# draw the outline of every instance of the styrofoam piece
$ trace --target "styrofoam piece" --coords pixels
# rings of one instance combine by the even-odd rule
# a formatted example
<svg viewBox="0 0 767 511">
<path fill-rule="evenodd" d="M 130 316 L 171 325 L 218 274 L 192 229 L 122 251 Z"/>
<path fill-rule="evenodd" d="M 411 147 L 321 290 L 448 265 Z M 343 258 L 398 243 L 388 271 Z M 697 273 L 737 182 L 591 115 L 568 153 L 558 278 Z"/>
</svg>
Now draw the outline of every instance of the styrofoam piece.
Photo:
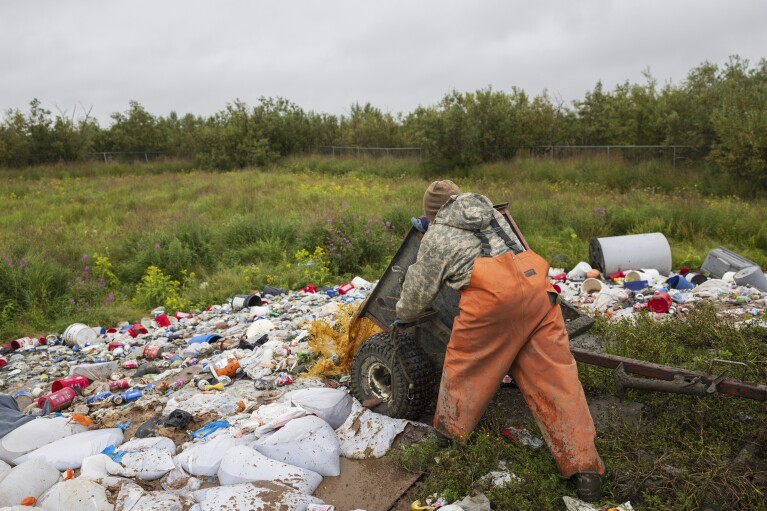
<svg viewBox="0 0 767 511">
<path fill-rule="evenodd" d="M 25 498 L 29 496 L 39 498 L 42 494 L 59 481 L 60 473 L 57 469 L 44 461 L 35 459 L 18 465 L 12 469 L 0 483 L 0 507 L 17 505 Z"/>
<path fill-rule="evenodd" d="M 339 428 L 346 420 L 352 409 L 352 405 L 353 397 L 346 392 L 338 389 L 324 388 L 309 388 L 286 393 L 279 401 L 291 403 L 304 409 L 309 413 L 313 413 L 328 423 L 334 429 Z"/>
<path fill-rule="evenodd" d="M 580 261 L 567 275 L 569 280 L 582 280 L 586 278 L 586 274 L 593 269 L 587 262 Z"/>
<path fill-rule="evenodd" d="M 312 494 L 322 480 L 322 476 L 318 473 L 268 458 L 251 447 L 243 446 L 236 446 L 229 449 L 224 456 L 217 474 L 220 483 L 224 485 L 231 485 L 257 481 L 272 481 L 288 485 L 305 494 Z"/>
<path fill-rule="evenodd" d="M 108 502 L 105 488 L 94 482 L 81 478 L 77 478 L 55 484 L 38 499 L 37 505 L 48 511 L 113 511 L 114 506 Z"/>
<path fill-rule="evenodd" d="M 269 458 L 316 472 L 323 476 L 340 476 L 340 445 L 334 430 L 327 422 L 316 416 L 306 416 L 289 421 L 285 426 L 272 434 L 256 441 L 253 447 Z"/>
<path fill-rule="evenodd" d="M 88 457 L 101 452 L 108 446 L 121 444 L 123 440 L 123 432 L 118 428 L 109 428 L 111 429 L 94 430 L 76 434 L 56 441 L 28 453 L 13 461 L 16 465 L 31 459 L 39 459 L 46 462 L 61 472 L 68 468 L 79 469 L 83 460 Z"/>
<path fill-rule="evenodd" d="M 45 418 L 41 417 L 24 424 L 9 433 L 0 440 L 0 459 L 9 462 L 29 452 L 61 439 L 87 430 L 88 429 L 65 417 Z"/>
<path fill-rule="evenodd" d="M 589 257 L 593 265 L 606 275 L 627 270 L 647 268 L 655 269 L 662 275 L 667 276 L 671 271 L 672 260 L 670 246 L 665 236 L 661 233 L 640 234 L 599 238 L 591 238 L 589 246 Z"/>
<path fill-rule="evenodd" d="M 187 448 L 175 458 L 178 466 L 188 473 L 197 476 L 203 476 L 207 477 L 215 475 L 217 473 L 224 455 L 229 448 L 243 444 L 243 440 L 232 437 L 227 430 L 219 434 L 206 438 L 205 441 L 199 441 Z"/>
<path fill-rule="evenodd" d="M 248 483 L 236 485 L 215 487 L 196 491 L 192 496 L 198 501 L 200 511 L 218 511 L 222 510 L 241 511 L 265 511 L 278 508 L 285 511 L 304 511 L 309 504 L 324 504 L 320 499 L 300 492 L 289 486 L 278 483 L 271 483 L 268 488 L 259 486 L 257 484 Z"/>
<path fill-rule="evenodd" d="M 342 456 L 353 459 L 381 458 L 390 448 L 395 437 L 402 432 L 410 421 L 391 418 L 371 411 L 364 407 L 354 398 L 351 412 L 342 426 L 336 430 L 336 434 L 339 439 Z"/>
<path fill-rule="evenodd" d="M 745 268 L 737 272 L 734 276 L 734 281 L 741 286 L 749 285 L 763 292 L 767 292 L 767 277 L 762 271 L 760 267 L 755 266 L 751 267 Z"/>
</svg>

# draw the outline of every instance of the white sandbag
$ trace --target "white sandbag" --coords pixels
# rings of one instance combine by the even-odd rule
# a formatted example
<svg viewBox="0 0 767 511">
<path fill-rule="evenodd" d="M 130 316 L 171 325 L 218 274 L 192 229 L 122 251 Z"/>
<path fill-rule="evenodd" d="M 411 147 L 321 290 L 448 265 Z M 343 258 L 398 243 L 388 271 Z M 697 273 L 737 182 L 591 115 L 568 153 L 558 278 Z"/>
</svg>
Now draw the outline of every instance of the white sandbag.
<svg viewBox="0 0 767 511">
<path fill-rule="evenodd" d="M 144 438 L 134 439 L 121 445 L 119 449 L 122 452 L 130 452 L 141 451 L 149 449 L 158 449 L 166 451 L 172 456 L 176 454 L 176 447 L 174 441 L 167 437 L 148 437 Z"/>
<path fill-rule="evenodd" d="M 275 403 L 271 403 L 260 407 L 248 419 L 237 424 L 244 430 L 254 430 L 255 437 L 261 437 L 283 426 L 292 420 L 306 415 L 306 411 L 302 408 L 291 406 L 287 404 Z"/>
<path fill-rule="evenodd" d="M 129 469 L 114 461 L 108 456 L 104 454 L 97 454 L 85 458 L 82 462 L 80 474 L 80 478 L 98 482 L 100 483 L 109 476 L 136 477 L 135 471 Z"/>
<path fill-rule="evenodd" d="M 251 483 L 229 486 L 214 487 L 194 492 L 193 497 L 200 503 L 199 507 L 200 511 L 218 511 L 222 510 L 243 511 L 269 511 L 275 509 L 283 511 L 304 511 L 309 504 L 324 504 L 320 499 L 302 493 L 288 486 L 278 483 L 267 483 L 262 481 L 256 484 Z"/>
<path fill-rule="evenodd" d="M 4 436 L 0 441 L 0 457 L 3 461 L 10 462 L 29 452 L 63 438 L 88 430 L 76 422 L 64 417 L 45 418 L 41 417 L 24 424 Z"/>
<path fill-rule="evenodd" d="M 126 453 L 122 458 L 121 465 L 130 470 L 135 471 L 138 478 L 144 480 L 155 480 L 162 477 L 175 467 L 172 457 L 167 450 L 156 448 L 150 448 Z"/>
<path fill-rule="evenodd" d="M 364 407 L 354 398 L 351 412 L 345 422 L 336 432 L 341 448 L 341 455 L 348 458 L 355 459 L 379 458 L 385 455 L 390 448 L 394 438 L 402 432 L 410 421 L 391 418 L 371 411 Z"/>
<path fill-rule="evenodd" d="M 304 409 L 308 412 L 315 414 L 329 424 L 335 429 L 339 428 L 346 420 L 352 409 L 353 397 L 343 390 L 319 387 L 299 390 L 286 393 L 280 401 L 291 403 Z"/>
<path fill-rule="evenodd" d="M 4 461 L 0 460 L 0 483 L 7 476 L 11 469 L 10 465 Z"/>
<path fill-rule="evenodd" d="M 118 428 L 110 428 L 83 432 L 61 439 L 28 453 L 14 461 L 15 465 L 31 459 L 39 459 L 48 463 L 61 472 L 68 468 L 79 469 L 83 460 L 89 456 L 100 453 L 108 446 L 121 444 L 123 440 L 123 432 Z"/>
<path fill-rule="evenodd" d="M 323 476 L 340 476 L 340 445 L 334 430 L 328 423 L 316 416 L 307 416 L 292 420 L 279 430 L 270 435 L 260 439 L 255 442 L 254 448 L 269 458 L 316 472 Z"/>
<path fill-rule="evenodd" d="M 242 439 L 233 438 L 227 431 L 214 436 L 209 437 L 203 441 L 196 442 L 191 446 L 186 449 L 176 457 L 176 462 L 179 467 L 190 474 L 197 476 L 204 476 L 208 477 L 216 474 L 226 451 L 230 448 L 244 443 Z"/>
<path fill-rule="evenodd" d="M 105 489 L 97 483 L 81 478 L 60 482 L 52 487 L 38 499 L 37 505 L 48 511 L 112 511 L 115 507 L 108 502 Z"/>
<path fill-rule="evenodd" d="M 165 491 L 147 492 L 137 485 L 132 483 L 127 483 L 122 486 L 116 499 L 115 506 L 115 511 L 182 511 L 195 503 L 191 498 Z"/>
<path fill-rule="evenodd" d="M 18 465 L 12 469 L 0 483 L 0 507 L 7 506 L 14 506 L 20 504 L 21 500 L 29 496 L 39 498 L 42 494 L 59 481 L 60 473 L 56 468 L 40 460 L 35 459 Z"/>
<path fill-rule="evenodd" d="M 291 465 L 286 464 L 266 457 L 254 449 L 246 446 L 236 446 L 229 449 L 222 460 L 218 473 L 219 482 L 223 485 L 231 485 L 255 481 L 274 481 L 286 484 L 306 494 L 312 494 L 322 480 L 322 476 L 315 472 Z"/>
</svg>

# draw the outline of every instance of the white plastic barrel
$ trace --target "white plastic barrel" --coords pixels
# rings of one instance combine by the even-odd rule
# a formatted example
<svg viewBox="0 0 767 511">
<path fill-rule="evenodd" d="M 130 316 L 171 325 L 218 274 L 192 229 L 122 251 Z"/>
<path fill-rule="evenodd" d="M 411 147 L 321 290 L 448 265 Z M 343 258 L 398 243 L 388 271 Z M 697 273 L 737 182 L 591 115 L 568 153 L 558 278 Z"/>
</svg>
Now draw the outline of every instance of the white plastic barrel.
<svg viewBox="0 0 767 511">
<path fill-rule="evenodd" d="M 662 275 L 666 276 L 670 274 L 672 262 L 670 246 L 665 236 L 661 233 L 648 233 L 643 234 L 598 238 L 591 238 L 589 252 L 591 263 L 606 275 L 621 271 L 636 269 L 655 269 Z"/>
<path fill-rule="evenodd" d="M 96 340 L 98 336 L 97 332 L 87 325 L 80 323 L 75 323 L 66 328 L 62 337 L 68 346 L 78 345 L 82 348 L 87 343 L 93 344 Z"/>
</svg>

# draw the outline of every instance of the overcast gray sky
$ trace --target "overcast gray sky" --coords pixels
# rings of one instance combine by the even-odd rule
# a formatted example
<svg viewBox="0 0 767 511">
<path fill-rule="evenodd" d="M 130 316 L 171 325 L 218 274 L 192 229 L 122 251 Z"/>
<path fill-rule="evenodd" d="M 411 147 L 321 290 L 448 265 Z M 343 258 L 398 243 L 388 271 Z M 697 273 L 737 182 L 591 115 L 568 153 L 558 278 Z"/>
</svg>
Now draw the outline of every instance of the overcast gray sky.
<svg viewBox="0 0 767 511">
<path fill-rule="evenodd" d="M 106 126 L 111 112 L 126 111 L 129 99 L 137 100 L 154 115 L 166 115 L 171 111 L 208 115 L 221 110 L 237 97 L 252 105 L 262 96 L 283 96 L 307 110 L 344 115 L 353 102 L 369 103 L 391 113 L 411 111 L 419 105 L 435 105 L 449 90 L 470 91 L 489 86 L 505 92 L 516 86 L 535 96 L 545 90 L 568 103 L 580 98 L 600 80 L 610 89 L 622 81 L 643 82 L 642 71 L 649 68 L 659 83 L 683 81 L 689 70 L 707 60 L 721 65 L 734 53 L 755 62 L 767 56 L 767 3 L 763 0 L 714 1 L 706 0 L 625 1 L 611 0 L 471 1 L 437 0 L 340 1 L 144 0 L 121 1 L 1 0 L 0 11 L 0 109 L 20 108 L 26 112 L 30 99 L 37 96 L 46 108 L 71 111 L 78 104 L 93 108 L 93 114 Z"/>
</svg>

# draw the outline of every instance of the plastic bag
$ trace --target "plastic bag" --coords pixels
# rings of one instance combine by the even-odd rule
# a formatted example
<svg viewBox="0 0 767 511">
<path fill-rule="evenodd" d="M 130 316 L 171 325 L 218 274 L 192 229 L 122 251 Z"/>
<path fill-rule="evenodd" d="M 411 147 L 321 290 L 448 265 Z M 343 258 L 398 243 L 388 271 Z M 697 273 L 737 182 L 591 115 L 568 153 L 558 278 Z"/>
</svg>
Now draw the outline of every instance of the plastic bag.
<svg viewBox="0 0 767 511">
<path fill-rule="evenodd" d="M 243 429 L 255 429 L 255 433 L 257 437 L 263 436 L 283 426 L 292 420 L 307 415 L 304 409 L 283 404 L 276 403 L 260 406 L 252 415 L 250 419 L 240 424 Z"/>
<path fill-rule="evenodd" d="M 248 339 L 259 338 L 270 331 L 274 329 L 275 327 L 272 321 L 268 319 L 261 319 L 253 322 L 248 328 L 246 332 L 246 338 Z"/>
<path fill-rule="evenodd" d="M 352 396 L 342 390 L 326 388 L 310 388 L 290 392 L 285 394 L 280 401 L 291 403 L 302 408 L 326 421 L 333 429 L 337 429 L 344 424 L 352 409 Z"/>
<path fill-rule="evenodd" d="M 402 432 L 410 421 L 391 418 L 371 411 L 365 408 L 355 399 L 352 406 L 352 410 L 344 424 L 335 431 L 340 443 L 342 456 L 353 459 L 381 458 L 390 448 L 394 438 Z"/>
<path fill-rule="evenodd" d="M 199 502 L 201 511 L 217 511 L 221 510 L 246 511 L 263 511 L 277 509 L 284 511 L 303 511 L 310 504 L 322 504 L 323 502 L 315 497 L 304 494 L 288 486 L 278 483 L 271 483 L 268 488 L 248 483 L 239 485 L 215 487 L 197 491 L 193 493 L 194 498 Z"/>
<path fill-rule="evenodd" d="M 98 454 L 87 457 L 82 461 L 80 477 L 85 479 L 99 482 L 110 476 L 136 477 L 135 471 L 129 469 L 114 461 L 108 456 L 104 454 Z"/>
<path fill-rule="evenodd" d="M 219 482 L 224 485 L 231 485 L 255 481 L 274 481 L 286 484 L 305 494 L 312 494 L 322 480 L 322 476 L 318 473 L 274 460 L 268 458 L 254 449 L 246 446 L 236 446 L 229 449 L 223 457 L 218 473 Z"/>
<path fill-rule="evenodd" d="M 115 508 L 107 501 L 106 490 L 100 485 L 85 479 L 78 478 L 67 481 L 63 481 L 53 486 L 38 499 L 37 505 L 48 511 L 111 511 Z"/>
<path fill-rule="evenodd" d="M 63 438 L 26 454 L 14 460 L 15 465 L 31 459 L 41 459 L 61 472 L 69 468 L 76 469 L 80 467 L 84 459 L 100 452 L 110 445 L 120 445 L 123 440 L 123 431 L 117 428 L 88 431 Z"/>
<path fill-rule="evenodd" d="M 89 364 L 83 364 L 72 366 L 70 370 L 70 376 L 75 375 L 82 375 L 92 381 L 101 380 L 108 380 L 112 373 L 116 372 L 118 368 L 118 362 L 114 361 L 110 362 L 106 362 Z"/>
<path fill-rule="evenodd" d="M 29 452 L 71 435 L 87 431 L 85 427 L 65 417 L 43 418 L 41 417 L 26 423 L 9 433 L 0 440 L 0 457 L 3 461 L 10 462 Z"/>
<path fill-rule="evenodd" d="M 307 416 L 292 420 L 279 430 L 268 436 L 256 441 L 253 447 L 269 458 L 316 472 L 323 476 L 340 476 L 340 444 L 332 427 L 319 417 Z"/>
<path fill-rule="evenodd" d="M 34 459 L 13 468 L 0 483 L 0 507 L 18 505 L 25 498 L 29 496 L 39 498 L 42 494 L 59 481 L 60 473 L 56 468 L 40 460 Z"/>
<path fill-rule="evenodd" d="M 128 452 L 122 458 L 121 465 L 131 470 L 135 471 L 138 478 L 144 480 L 154 480 L 162 477 L 175 467 L 172 457 L 167 450 L 156 448 L 149 448 L 136 451 Z"/>
</svg>

